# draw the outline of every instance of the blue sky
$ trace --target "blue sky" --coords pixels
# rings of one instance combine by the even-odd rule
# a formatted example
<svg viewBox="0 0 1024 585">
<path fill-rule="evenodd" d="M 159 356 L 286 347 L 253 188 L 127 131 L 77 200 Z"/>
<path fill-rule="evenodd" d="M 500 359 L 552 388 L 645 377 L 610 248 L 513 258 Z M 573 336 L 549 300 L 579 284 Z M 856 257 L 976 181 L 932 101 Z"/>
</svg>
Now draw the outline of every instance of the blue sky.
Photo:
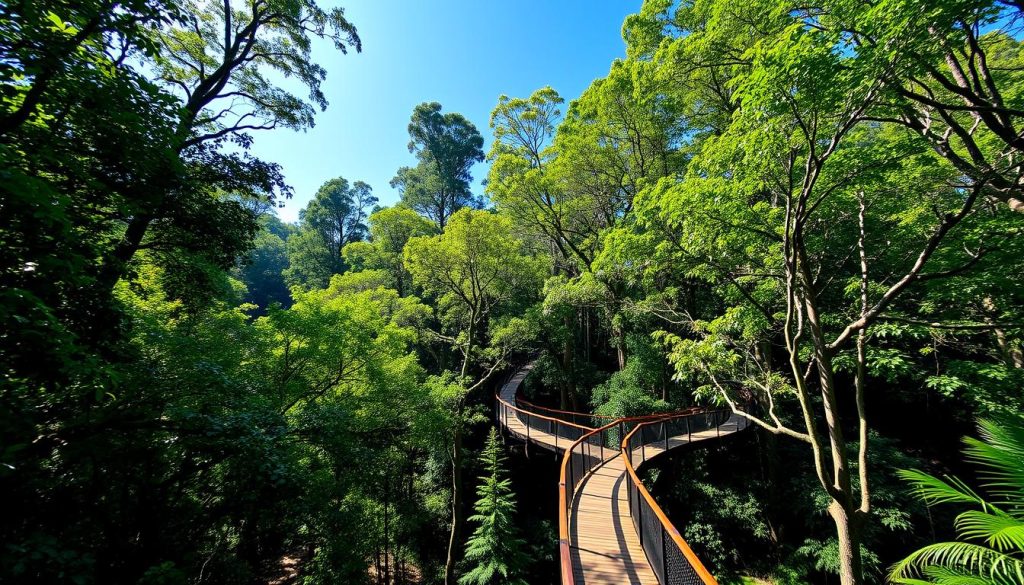
<svg viewBox="0 0 1024 585">
<path fill-rule="evenodd" d="M 285 221 L 294 221 L 322 182 L 337 176 L 368 182 L 383 205 L 395 203 L 399 195 L 388 184 L 398 167 L 416 162 L 407 149 L 407 125 L 414 106 L 425 101 L 439 101 L 446 111 L 460 112 L 475 124 L 485 139 L 485 152 L 490 143 L 489 115 L 501 93 L 523 98 L 539 87 L 551 85 L 568 101 L 575 98 L 595 79 L 606 75 L 613 59 L 624 56 L 621 26 L 626 15 L 638 11 L 642 0 L 434 0 L 345 0 L 346 15 L 357 27 L 363 42 L 363 52 L 343 55 L 323 43 L 315 45 L 313 57 L 329 72 L 323 88 L 331 106 L 317 117 L 316 127 L 304 133 L 281 130 L 259 133 L 252 150 L 257 156 L 281 164 L 295 194 L 278 213 Z M 474 192 L 480 193 L 487 167 L 478 164 L 474 173 Z"/>
</svg>

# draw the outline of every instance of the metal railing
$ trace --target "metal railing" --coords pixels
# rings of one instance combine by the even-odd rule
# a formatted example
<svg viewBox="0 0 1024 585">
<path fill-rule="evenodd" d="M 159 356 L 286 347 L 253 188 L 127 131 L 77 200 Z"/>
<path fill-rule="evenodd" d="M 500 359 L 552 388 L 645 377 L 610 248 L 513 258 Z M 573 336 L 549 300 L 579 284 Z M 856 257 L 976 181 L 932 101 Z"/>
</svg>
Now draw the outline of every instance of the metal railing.
<svg viewBox="0 0 1024 585">
<path fill-rule="evenodd" d="M 559 541 L 561 573 L 561 581 L 563 585 L 575 585 L 571 556 L 571 543 L 569 529 L 570 510 L 577 487 L 592 470 L 606 461 L 618 455 L 614 447 L 616 437 L 622 435 L 624 420 L 613 421 L 582 436 L 565 451 L 562 460 L 559 479 Z"/>
<path fill-rule="evenodd" d="M 596 428 L 613 421 L 618 420 L 618 417 L 593 413 L 585 413 L 581 412 L 557 409 L 536 404 L 529 401 L 516 394 L 516 404 L 525 410 L 536 412 L 570 421 L 576 424 L 592 428 Z"/>
<path fill-rule="evenodd" d="M 621 452 L 629 479 L 627 488 L 630 513 L 642 547 L 660 585 L 717 585 L 717 581 L 707 570 L 639 479 L 636 469 L 651 458 L 666 452 L 673 447 L 693 442 L 696 434 L 698 439 L 720 438 L 722 425 L 733 415 L 730 411 L 719 410 L 676 415 L 636 425 L 621 441 Z M 746 428 L 746 419 L 741 417 L 735 430 Z"/>
<path fill-rule="evenodd" d="M 538 432 L 545 433 L 554 437 L 554 446 L 556 451 L 566 447 L 593 429 L 590 427 L 548 416 L 531 412 L 505 400 L 498 394 L 496 398 L 496 419 L 510 432 L 521 435 L 525 440 L 537 442 L 537 437 L 531 437 L 531 432 Z M 515 417 L 525 426 L 525 433 L 519 432 L 509 426 L 508 421 L 510 417 Z"/>
<path fill-rule="evenodd" d="M 718 585 L 716 581 L 693 552 L 639 479 L 636 467 L 676 446 L 705 438 L 720 437 L 722 424 L 730 418 L 731 411 L 709 411 L 693 408 L 675 413 L 613 419 L 609 417 L 541 407 L 519 398 L 517 389 L 514 405 L 496 393 L 496 419 L 509 431 L 529 441 L 544 444 L 535 433 L 540 432 L 553 437 L 556 451 L 564 448 L 559 477 L 559 548 L 562 585 L 575 585 L 572 563 L 569 524 L 572 503 L 579 484 L 597 467 L 617 456 L 623 457 L 629 481 L 627 485 L 630 514 L 647 559 L 661 585 Z M 511 416 L 523 424 L 525 432 L 518 431 L 507 424 Z M 530 411 L 535 409 L 573 419 L 567 420 Z M 594 421 L 603 425 L 596 428 L 580 423 Z M 746 427 L 746 418 L 742 418 L 736 431 Z"/>
</svg>

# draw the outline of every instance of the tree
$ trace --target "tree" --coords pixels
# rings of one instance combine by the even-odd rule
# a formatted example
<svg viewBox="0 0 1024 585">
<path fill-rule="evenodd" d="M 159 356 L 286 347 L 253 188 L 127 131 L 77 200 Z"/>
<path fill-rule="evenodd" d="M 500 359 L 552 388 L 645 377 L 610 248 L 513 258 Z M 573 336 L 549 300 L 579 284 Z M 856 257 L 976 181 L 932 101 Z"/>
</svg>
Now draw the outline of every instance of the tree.
<svg viewBox="0 0 1024 585">
<path fill-rule="evenodd" d="M 959 540 L 929 545 L 911 554 L 891 568 L 890 580 L 896 583 L 917 584 L 948 584 L 967 583 L 1010 585 L 1024 580 L 1024 481 L 1024 419 L 1017 415 L 1000 419 L 982 419 L 977 423 L 981 439 L 965 438 L 967 459 L 981 469 L 982 487 L 987 488 L 990 498 L 978 493 L 957 477 L 941 479 L 917 470 L 901 472 L 901 476 L 914 486 L 914 493 L 927 504 L 958 504 L 972 507 L 957 516 L 955 524 Z"/>
<path fill-rule="evenodd" d="M 832 13 L 824 22 L 825 27 L 850 31 L 851 41 L 859 45 L 859 60 L 874 64 L 883 85 L 883 97 L 870 116 L 875 120 L 901 125 L 918 135 L 987 196 L 1006 205 L 1012 210 L 1024 213 L 1024 174 L 1017 162 L 1024 153 L 1020 131 L 1024 120 L 1020 89 L 1021 75 L 1017 65 L 1023 50 L 1016 30 L 1022 11 L 1020 3 L 976 0 L 967 2 L 883 2 L 870 8 L 837 2 L 825 2 L 823 8 Z"/>
<path fill-rule="evenodd" d="M 437 230 L 432 223 L 412 210 L 403 206 L 394 206 L 376 211 L 368 218 L 370 238 L 368 242 L 358 242 L 347 245 L 343 250 L 344 259 L 352 269 L 361 270 L 365 269 L 386 271 L 390 278 L 390 284 L 400 295 L 405 296 L 412 293 L 411 277 L 403 264 L 403 249 L 410 238 L 434 234 Z"/>
<path fill-rule="evenodd" d="M 454 334 L 445 338 L 463 355 L 459 375 L 466 376 L 471 373 L 470 367 L 480 358 L 486 359 L 486 354 L 478 355 L 478 349 L 487 347 L 488 325 L 498 325 L 496 320 L 504 312 L 512 312 L 525 306 L 539 288 L 543 259 L 528 255 L 523 242 L 515 237 L 510 219 L 486 211 L 463 209 L 454 214 L 444 232 L 435 236 L 419 236 L 409 240 L 404 251 L 405 264 L 416 284 L 439 300 L 444 326 Z"/>
<path fill-rule="evenodd" d="M 365 223 L 371 206 L 378 201 L 372 194 L 370 186 L 360 180 L 351 185 L 344 178 L 338 177 L 324 183 L 304 210 L 300 212 L 300 232 L 290 240 L 289 248 L 290 265 L 286 273 L 289 281 L 307 288 L 319 288 L 326 287 L 332 275 L 344 273 L 346 266 L 342 251 L 346 245 L 365 239 L 368 229 Z"/>
<path fill-rule="evenodd" d="M 453 404 L 456 423 L 452 438 L 452 522 L 445 573 L 445 583 L 453 584 L 455 570 L 455 549 L 462 520 L 462 430 L 466 395 L 479 388 L 503 365 L 514 350 L 525 345 L 529 335 L 524 320 L 509 315 L 528 306 L 539 288 L 544 260 L 527 255 L 523 242 L 515 237 L 509 218 L 479 210 L 463 209 L 453 214 L 443 233 L 433 236 L 419 236 L 409 240 L 404 249 L 405 264 L 415 283 L 438 301 L 445 333 L 438 333 L 438 337 L 456 348 L 463 355 L 457 381 L 465 390 Z M 484 372 L 471 382 L 472 366 L 484 365 Z"/>
<path fill-rule="evenodd" d="M 728 108 L 710 120 L 729 120 L 725 126 L 702 137 L 683 177 L 662 180 L 638 198 L 638 227 L 624 226 L 620 240 L 635 248 L 624 266 L 645 266 L 646 279 L 655 282 L 669 271 L 710 284 L 721 307 L 676 307 L 671 296 L 662 316 L 685 327 L 664 334 L 680 382 L 698 373 L 698 396 L 719 400 L 739 411 L 738 404 L 756 397 L 765 417 L 749 416 L 763 428 L 804 442 L 836 529 L 840 578 L 844 584 L 863 582 L 861 545 L 866 523 L 872 521 L 868 452 L 867 386 L 885 374 L 884 322 L 913 311 L 924 284 L 973 270 L 983 259 L 984 240 L 999 248 L 1014 232 L 980 202 L 982 186 L 957 180 L 960 173 L 899 124 L 879 124 L 870 113 L 882 103 L 884 62 L 845 49 L 845 29 L 813 26 L 818 14 L 775 1 L 764 3 L 762 13 L 772 15 L 754 30 L 741 15 L 714 2 L 699 2 L 674 12 L 668 3 L 654 3 L 680 30 L 668 34 L 651 59 L 665 64 L 665 75 L 680 78 L 692 69 L 703 73 L 691 80 L 696 84 L 716 78 L 730 88 Z M 897 53 L 885 53 L 893 67 Z M 788 403 L 795 412 L 781 414 Z"/>
<path fill-rule="evenodd" d="M 246 286 L 246 301 L 256 304 L 264 313 L 270 305 L 276 303 L 286 306 L 290 303 L 290 294 L 284 278 L 284 272 L 288 267 L 287 239 L 291 236 L 289 225 L 285 224 L 271 212 L 261 217 L 262 229 L 253 242 L 253 248 L 237 269 L 237 276 Z"/>
<path fill-rule="evenodd" d="M 345 19 L 342 7 L 325 11 L 311 0 L 292 3 L 221 3 L 202 1 L 186 1 L 181 22 L 157 30 L 155 38 L 161 49 L 155 64 L 157 81 L 182 100 L 173 141 L 168 146 L 181 160 L 189 178 L 204 185 L 216 185 L 230 191 L 273 199 L 276 194 L 290 195 L 277 166 L 251 157 L 244 153 L 253 139 L 248 132 L 278 128 L 303 129 L 313 125 L 315 106 L 324 109 L 328 103 L 319 87 L 327 73 L 310 58 L 311 35 L 326 39 L 344 53 L 350 45 L 361 51 L 361 43 L 354 26 Z M 105 259 L 101 281 L 109 288 L 120 278 L 135 252 L 144 246 L 151 226 L 167 221 L 174 225 L 177 210 L 191 210 L 195 188 L 186 188 L 172 181 L 154 189 L 150 179 L 137 186 L 148 198 L 135 201 L 119 240 Z M 296 78 L 309 89 L 312 104 L 271 82 L 269 72 Z M 204 215 L 202 204 L 194 215 L 188 215 L 179 224 L 188 231 L 188 218 Z M 181 172 L 169 174 L 173 180 Z"/>
<path fill-rule="evenodd" d="M 527 563 L 527 557 L 524 551 L 525 543 L 516 530 L 516 506 L 515 497 L 504 467 L 505 460 L 496 430 L 492 427 L 480 458 L 485 474 L 480 477 L 481 483 L 477 489 L 478 499 L 474 507 L 475 513 L 468 521 L 479 524 L 466 544 L 465 560 L 473 567 L 458 579 L 459 585 L 490 585 L 494 584 L 525 585 L 526 581 L 519 576 Z"/>
<path fill-rule="evenodd" d="M 470 186 L 472 178 L 471 171 L 473 164 L 483 160 L 483 140 L 476 127 L 459 113 L 441 114 L 441 104 L 432 102 L 416 106 L 408 127 L 410 138 L 409 151 L 416 154 L 419 162 L 416 167 L 402 167 L 391 182 L 392 186 L 400 190 L 404 204 L 429 218 L 437 224 L 439 231 L 443 231 L 450 216 L 462 207 L 475 205 Z"/>
</svg>

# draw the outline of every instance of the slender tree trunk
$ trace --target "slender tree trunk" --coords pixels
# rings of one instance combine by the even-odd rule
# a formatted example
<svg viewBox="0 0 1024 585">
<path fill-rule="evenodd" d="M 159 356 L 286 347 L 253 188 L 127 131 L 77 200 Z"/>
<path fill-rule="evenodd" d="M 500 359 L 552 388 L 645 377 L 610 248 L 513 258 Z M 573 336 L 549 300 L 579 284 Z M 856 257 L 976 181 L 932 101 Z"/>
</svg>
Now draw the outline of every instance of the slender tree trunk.
<svg viewBox="0 0 1024 585">
<path fill-rule="evenodd" d="M 835 387 L 833 357 L 823 333 L 814 293 L 813 279 L 808 270 L 808 264 L 802 243 L 797 242 L 798 271 L 802 301 L 806 315 L 806 324 L 811 335 L 812 349 L 818 376 L 832 463 L 832 484 L 824 486 L 833 499 L 828 510 L 836 526 L 839 543 L 839 560 L 841 585 L 860 585 L 862 581 L 859 530 L 854 530 L 851 523 L 853 496 L 846 442 L 842 428 Z"/>
<path fill-rule="evenodd" d="M 391 547 L 390 522 L 389 508 L 390 504 L 390 484 L 385 473 L 384 492 L 384 555 L 383 566 L 384 568 L 383 581 L 386 585 L 390 585 L 391 581 L 390 568 Z"/>
<path fill-rule="evenodd" d="M 567 411 L 571 407 L 575 410 L 575 391 L 573 377 L 574 346 L 573 324 L 571 317 L 566 316 L 564 320 L 564 324 L 566 328 L 570 333 L 566 338 L 562 350 L 562 366 L 563 380 L 561 385 L 560 408 Z"/>
<path fill-rule="evenodd" d="M 626 364 L 626 353 L 624 333 L 622 330 L 621 326 L 613 325 L 612 333 L 616 350 L 618 367 L 620 371 L 624 369 Z"/>
<path fill-rule="evenodd" d="M 461 406 L 460 406 L 453 444 L 452 463 L 452 521 L 445 570 L 444 585 L 456 585 L 455 573 L 456 551 L 462 518 L 462 442 Z"/>
</svg>

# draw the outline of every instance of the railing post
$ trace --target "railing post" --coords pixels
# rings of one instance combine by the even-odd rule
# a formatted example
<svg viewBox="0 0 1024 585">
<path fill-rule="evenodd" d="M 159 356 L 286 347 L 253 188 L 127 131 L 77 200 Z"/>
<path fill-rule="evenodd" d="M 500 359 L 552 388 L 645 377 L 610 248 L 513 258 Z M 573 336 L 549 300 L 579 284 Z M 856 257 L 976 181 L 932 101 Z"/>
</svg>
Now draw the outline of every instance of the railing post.
<svg viewBox="0 0 1024 585">
<path fill-rule="evenodd" d="M 689 443 L 692 439 L 691 432 L 691 417 L 687 416 L 685 420 L 686 420 L 687 430 L 687 435 L 688 441 Z"/>
<path fill-rule="evenodd" d="M 664 442 L 664 450 L 667 452 L 669 449 L 667 430 L 667 426 L 666 421 L 662 421 L 662 430 Z"/>
</svg>

